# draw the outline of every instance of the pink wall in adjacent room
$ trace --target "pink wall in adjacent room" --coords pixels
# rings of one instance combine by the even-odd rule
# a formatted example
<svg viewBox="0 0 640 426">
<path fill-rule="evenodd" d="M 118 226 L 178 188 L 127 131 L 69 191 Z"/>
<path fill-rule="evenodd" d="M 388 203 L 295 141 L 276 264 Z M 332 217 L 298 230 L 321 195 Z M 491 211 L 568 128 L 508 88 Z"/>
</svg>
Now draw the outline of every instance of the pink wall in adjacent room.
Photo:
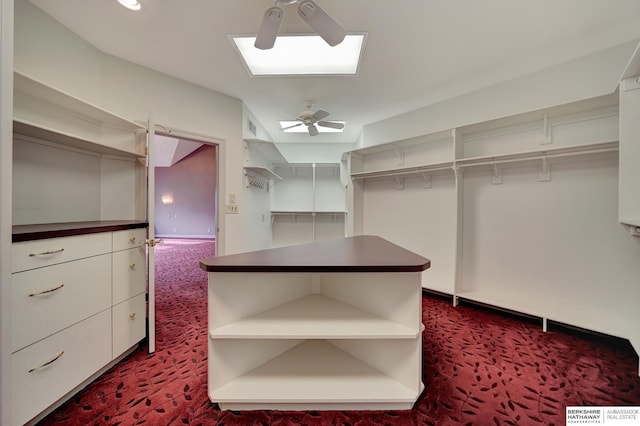
<svg viewBox="0 0 640 426">
<path fill-rule="evenodd" d="M 155 174 L 155 232 L 157 236 L 193 238 L 214 238 L 216 229 L 216 180 L 217 176 L 216 165 L 216 147 L 212 145 L 203 145 L 195 151 L 170 167 L 156 167 Z M 173 197 L 173 204 L 163 204 L 162 195 Z"/>
</svg>

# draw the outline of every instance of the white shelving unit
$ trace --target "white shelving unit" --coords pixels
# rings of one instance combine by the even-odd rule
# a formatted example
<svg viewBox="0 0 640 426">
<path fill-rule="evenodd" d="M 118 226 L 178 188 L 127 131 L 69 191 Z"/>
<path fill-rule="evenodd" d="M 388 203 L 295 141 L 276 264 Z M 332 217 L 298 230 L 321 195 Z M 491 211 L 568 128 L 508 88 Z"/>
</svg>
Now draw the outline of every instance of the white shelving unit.
<svg viewBox="0 0 640 426">
<path fill-rule="evenodd" d="M 245 139 L 245 164 L 244 168 L 245 182 L 245 187 L 252 187 L 262 189 L 269 191 L 274 182 L 282 179 L 273 169 L 274 165 L 286 161 L 276 146 L 271 142 L 258 139 Z"/>
<path fill-rule="evenodd" d="M 274 246 L 281 246 L 328 239 L 341 238 L 345 236 L 345 223 L 346 209 L 345 205 L 346 191 L 340 179 L 340 163 L 321 163 L 285 164 L 281 163 L 275 166 L 275 172 L 283 178 L 275 185 L 271 199 Z"/>
<path fill-rule="evenodd" d="M 421 305 L 420 272 L 429 267 L 429 261 L 378 237 L 363 236 L 202 260 L 201 267 L 209 273 L 208 325 L 209 333 L 209 398 L 223 409 L 238 410 L 269 409 L 317 410 L 324 409 L 411 409 L 424 387 L 421 381 Z"/>
<path fill-rule="evenodd" d="M 640 45 L 630 61 L 622 77 L 620 88 L 620 164 L 619 215 L 620 222 L 628 225 L 632 235 L 640 236 L 640 198 L 639 194 L 640 170 L 639 164 L 640 160 L 640 122 L 637 118 L 640 114 Z"/>
<path fill-rule="evenodd" d="M 546 328 L 547 321 L 555 321 L 631 339 L 638 349 L 639 336 L 637 310 L 628 299 L 630 294 L 638 295 L 636 278 L 640 270 L 635 260 L 638 246 L 618 222 L 618 160 L 620 164 L 620 200 L 628 209 L 624 222 L 632 225 L 638 199 L 637 135 L 640 131 L 636 119 L 629 119 L 625 128 L 625 116 L 637 117 L 636 100 L 618 100 L 618 93 L 604 96 L 361 149 L 349 152 L 352 202 L 348 216 L 351 229 L 358 233 L 380 235 L 432 260 L 432 267 L 422 275 L 423 288 L 452 295 L 453 301 L 468 300 L 541 317 Z M 621 97 L 640 94 L 630 73 L 629 90 L 621 89 Z M 573 300 L 580 308 L 567 308 L 566 300 Z"/>
<path fill-rule="evenodd" d="M 146 238 L 147 234 L 145 128 L 137 124 L 19 73 L 14 73 L 13 202 L 12 292 L 14 296 L 12 332 L 14 343 L 12 350 L 12 425 L 34 423 L 125 356 L 146 336 Z"/>
<path fill-rule="evenodd" d="M 273 143 L 259 139 L 245 139 L 245 165 L 244 169 L 246 186 L 265 190 L 269 192 L 271 212 L 272 242 L 274 246 L 283 246 L 327 239 L 341 238 L 345 236 L 346 206 L 346 187 L 341 181 L 341 169 L 339 163 L 289 163 Z"/>
</svg>

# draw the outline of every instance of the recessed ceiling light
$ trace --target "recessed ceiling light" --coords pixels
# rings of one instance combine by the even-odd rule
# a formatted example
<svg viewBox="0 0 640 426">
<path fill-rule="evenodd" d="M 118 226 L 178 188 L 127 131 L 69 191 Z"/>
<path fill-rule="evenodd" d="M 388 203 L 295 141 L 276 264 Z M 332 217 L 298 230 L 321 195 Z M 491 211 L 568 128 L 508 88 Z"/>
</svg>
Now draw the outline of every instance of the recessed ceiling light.
<svg viewBox="0 0 640 426">
<path fill-rule="evenodd" d="M 346 36 L 342 43 L 332 47 L 327 44 L 319 35 L 282 35 L 278 36 L 273 48 L 268 50 L 254 48 L 255 36 L 231 36 L 232 40 L 251 74 L 255 76 L 274 75 L 352 75 L 357 73 L 359 66 L 359 61 L 365 40 L 365 34 L 352 34 Z"/>
<path fill-rule="evenodd" d="M 117 0 L 121 5 L 129 9 L 134 11 L 138 11 L 142 9 L 142 4 L 140 0 Z"/>
<path fill-rule="evenodd" d="M 281 129 L 285 129 L 284 132 L 289 133 L 308 133 L 307 125 L 303 125 L 300 121 L 287 120 L 289 121 L 279 121 Z M 319 133 L 326 133 L 343 132 L 346 121 L 339 121 L 331 120 L 330 123 L 338 123 L 343 124 L 343 128 L 338 129 L 330 127 L 320 126 L 322 125 L 315 125 Z"/>
</svg>

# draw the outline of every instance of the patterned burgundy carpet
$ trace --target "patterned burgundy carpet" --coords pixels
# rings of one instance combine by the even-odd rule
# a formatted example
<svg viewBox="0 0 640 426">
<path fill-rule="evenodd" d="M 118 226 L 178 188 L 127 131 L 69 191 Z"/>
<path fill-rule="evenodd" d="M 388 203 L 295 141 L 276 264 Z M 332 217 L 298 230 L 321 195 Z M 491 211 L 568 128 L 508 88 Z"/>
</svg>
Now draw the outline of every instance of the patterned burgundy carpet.
<svg viewBox="0 0 640 426">
<path fill-rule="evenodd" d="M 149 356 L 143 346 L 42 421 L 41 425 L 291 425 L 537 425 L 564 425 L 566 405 L 640 405 L 640 379 L 637 374 L 638 360 L 628 342 L 615 339 L 589 336 L 554 330 L 543 333 L 539 324 L 466 305 L 453 308 L 450 301 L 432 296 L 423 296 L 424 340 L 423 373 L 426 389 L 412 411 L 326 412 L 322 411 L 288 412 L 260 411 L 238 412 L 222 411 L 208 400 L 206 389 L 207 354 L 206 315 L 206 274 L 198 268 L 198 260 L 213 255 L 213 243 L 194 240 L 166 240 L 157 250 L 157 351 Z"/>
</svg>

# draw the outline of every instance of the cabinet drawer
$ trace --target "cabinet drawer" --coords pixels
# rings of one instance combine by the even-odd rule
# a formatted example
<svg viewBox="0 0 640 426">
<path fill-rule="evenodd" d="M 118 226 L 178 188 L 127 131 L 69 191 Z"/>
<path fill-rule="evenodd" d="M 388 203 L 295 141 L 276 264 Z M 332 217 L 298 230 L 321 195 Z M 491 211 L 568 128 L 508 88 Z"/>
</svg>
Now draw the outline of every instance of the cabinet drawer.
<svg viewBox="0 0 640 426">
<path fill-rule="evenodd" d="M 111 252 L 111 232 L 101 233 L 46 239 L 12 243 L 12 272 L 17 272 L 65 262 Z"/>
<path fill-rule="evenodd" d="M 110 310 L 106 310 L 12 355 L 12 412 L 14 425 L 22 425 L 62 397 L 111 361 L 111 319 Z"/>
<path fill-rule="evenodd" d="M 146 333 L 146 308 L 145 295 L 144 293 L 125 301 L 113 307 L 112 319 L 113 333 L 113 354 L 114 358 L 123 353 L 144 338 Z"/>
<path fill-rule="evenodd" d="M 145 291 L 146 287 L 146 251 L 144 246 L 136 248 L 114 252 L 112 256 L 113 298 L 113 305 L 117 304 L 133 296 Z"/>
<path fill-rule="evenodd" d="M 110 307 L 111 303 L 111 254 L 105 254 L 84 259 L 12 274 L 12 352 L 17 350 Z"/>
<path fill-rule="evenodd" d="M 135 229 L 117 231 L 113 232 L 113 250 L 116 251 L 128 249 L 136 247 L 144 246 L 146 238 L 146 228 L 139 228 Z"/>
</svg>

